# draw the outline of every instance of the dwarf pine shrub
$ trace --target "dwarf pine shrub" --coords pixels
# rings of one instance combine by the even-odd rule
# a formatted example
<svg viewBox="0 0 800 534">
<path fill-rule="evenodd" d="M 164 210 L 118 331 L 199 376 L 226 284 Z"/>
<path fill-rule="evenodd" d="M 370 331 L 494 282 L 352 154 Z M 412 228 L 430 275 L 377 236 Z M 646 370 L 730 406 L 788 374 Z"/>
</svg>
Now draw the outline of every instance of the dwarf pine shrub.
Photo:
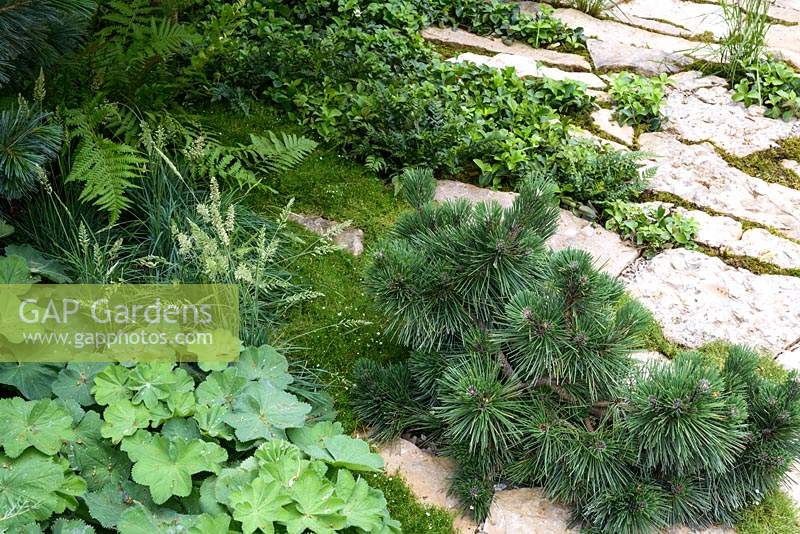
<svg viewBox="0 0 800 534">
<path fill-rule="evenodd" d="M 365 273 L 366 287 L 389 317 L 395 338 L 414 351 L 407 361 L 384 366 L 363 360 L 356 366 L 355 411 L 384 440 L 407 432 L 423 435 L 460 464 L 452 488 L 480 519 L 486 515 L 496 482 L 543 486 L 549 498 L 574 505 L 576 515 L 592 532 L 647 533 L 678 522 L 693 525 L 734 521 L 739 511 L 779 485 L 800 450 L 800 383 L 794 374 L 780 383 L 759 376 L 757 353 L 734 346 L 722 366 L 697 353 L 684 353 L 671 362 L 638 367 L 631 356 L 649 322 L 648 312 L 627 296 L 619 282 L 594 268 L 589 253 L 568 249 L 550 253 L 545 243 L 555 230 L 559 214 L 553 184 L 533 177 L 525 180 L 513 205 L 505 209 L 495 203 L 470 204 L 467 200 L 433 204 L 434 182 L 430 171 L 406 171 L 402 180 L 406 198 L 415 209 L 401 217 L 385 241 L 374 250 Z"/>
</svg>

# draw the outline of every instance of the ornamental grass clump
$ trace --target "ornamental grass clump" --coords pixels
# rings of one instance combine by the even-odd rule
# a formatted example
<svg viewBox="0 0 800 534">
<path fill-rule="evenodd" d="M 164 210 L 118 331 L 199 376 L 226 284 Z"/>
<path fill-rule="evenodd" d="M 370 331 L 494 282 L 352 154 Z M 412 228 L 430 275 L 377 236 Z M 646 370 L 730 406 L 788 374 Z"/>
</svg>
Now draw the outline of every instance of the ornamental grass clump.
<svg viewBox="0 0 800 534">
<path fill-rule="evenodd" d="M 433 202 L 435 183 L 429 170 L 407 170 L 401 179 L 405 195 L 414 210 L 405 214 L 373 253 L 365 274 L 366 287 L 389 316 L 393 336 L 413 351 L 408 360 L 384 365 L 365 360 L 356 364 L 355 413 L 384 440 L 410 432 L 457 460 L 459 467 L 450 487 L 480 520 L 486 516 L 496 483 L 542 486 L 550 499 L 575 506 L 575 518 L 593 532 L 624 533 L 652 532 L 673 524 L 733 523 L 741 510 L 780 485 L 800 450 L 800 382 L 794 373 L 782 381 L 767 380 L 759 374 L 759 355 L 747 348 L 731 347 L 722 365 L 700 353 L 684 352 L 670 362 L 639 365 L 631 358 L 650 322 L 649 313 L 626 295 L 619 281 L 596 269 L 589 253 L 572 249 L 550 252 L 545 241 L 555 233 L 559 214 L 554 184 L 534 177 L 524 180 L 513 204 L 506 209 L 495 203 Z"/>
</svg>

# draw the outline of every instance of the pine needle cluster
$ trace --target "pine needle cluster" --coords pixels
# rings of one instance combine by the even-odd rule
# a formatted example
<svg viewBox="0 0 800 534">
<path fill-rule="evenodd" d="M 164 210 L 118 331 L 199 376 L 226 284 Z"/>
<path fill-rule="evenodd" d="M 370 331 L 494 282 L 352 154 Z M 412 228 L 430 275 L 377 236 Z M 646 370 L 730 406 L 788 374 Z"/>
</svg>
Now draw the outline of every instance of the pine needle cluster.
<svg viewBox="0 0 800 534">
<path fill-rule="evenodd" d="M 782 382 L 766 380 L 758 373 L 759 355 L 746 348 L 732 347 L 722 367 L 699 353 L 684 353 L 671 362 L 640 366 L 632 357 L 650 320 L 646 310 L 625 295 L 621 283 L 594 268 L 590 254 L 577 250 L 550 252 L 545 243 L 555 230 L 559 214 L 554 185 L 533 176 L 524 181 L 513 205 L 505 209 L 495 203 L 433 202 L 435 183 L 429 170 L 409 170 L 401 177 L 405 197 L 415 209 L 401 217 L 385 241 L 374 250 L 364 276 L 367 288 L 388 315 L 394 336 L 414 352 L 407 361 L 384 366 L 363 360 L 356 366 L 355 412 L 383 440 L 407 433 L 423 436 L 460 465 L 451 487 L 480 520 L 487 515 L 495 483 L 543 486 L 550 499 L 574 505 L 576 518 L 594 533 L 649 533 L 673 524 L 701 525 L 733 522 L 740 510 L 779 486 L 792 462 L 800 455 L 800 382 L 794 373 Z"/>
</svg>

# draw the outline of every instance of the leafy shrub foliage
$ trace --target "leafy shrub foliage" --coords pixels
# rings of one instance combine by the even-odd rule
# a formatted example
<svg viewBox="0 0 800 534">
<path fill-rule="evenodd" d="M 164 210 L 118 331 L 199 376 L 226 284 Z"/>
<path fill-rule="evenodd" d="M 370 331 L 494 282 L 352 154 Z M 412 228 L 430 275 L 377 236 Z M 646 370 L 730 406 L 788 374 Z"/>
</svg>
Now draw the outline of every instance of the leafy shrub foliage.
<svg viewBox="0 0 800 534">
<path fill-rule="evenodd" d="M 479 0 L 470 0 L 444 1 L 440 0 L 431 2 L 435 7 L 430 14 L 432 19 L 437 23 L 463 27 L 468 30 L 483 35 L 493 35 L 501 37 L 506 41 L 521 41 L 536 47 L 560 46 L 567 50 L 575 50 L 586 47 L 582 29 L 572 29 L 560 20 L 552 16 L 553 8 L 546 5 L 539 6 L 535 13 L 522 12 L 519 5 L 498 0 L 487 2 Z"/>
<path fill-rule="evenodd" d="M 695 220 L 682 214 L 668 205 L 660 204 L 654 205 L 630 203 L 618 200 L 610 204 L 606 209 L 606 228 L 617 232 L 637 245 L 646 248 L 650 253 L 676 246 L 688 248 L 694 248 L 693 238 L 697 232 L 698 226 Z"/>
<path fill-rule="evenodd" d="M 558 184 L 561 194 L 566 196 L 565 203 L 572 204 L 578 203 L 584 206 L 583 211 L 592 218 L 598 217 L 600 209 L 604 204 L 620 200 L 630 200 L 638 196 L 644 189 L 648 180 L 655 171 L 654 167 L 642 169 L 641 159 L 647 155 L 639 152 L 627 152 L 617 151 L 595 141 L 577 139 L 569 142 L 536 171 Z"/>
<path fill-rule="evenodd" d="M 772 118 L 787 120 L 800 116 L 800 75 L 785 63 L 769 59 L 760 62 L 745 69 L 743 75 L 735 85 L 733 99 L 747 106 L 758 104 L 765 106 L 767 110 L 766 115 Z"/>
<path fill-rule="evenodd" d="M 525 180 L 513 205 L 504 209 L 493 203 L 470 204 L 465 200 L 434 205 L 432 176 L 429 171 L 406 171 L 402 187 L 415 210 L 401 217 L 385 242 L 374 251 L 364 277 L 366 286 L 387 313 L 395 337 L 414 352 L 408 361 L 384 366 L 364 360 L 357 365 L 354 401 L 356 413 L 384 439 L 406 432 L 424 434 L 460 463 L 452 488 L 480 517 L 486 514 L 494 483 L 504 480 L 543 487 L 550 499 L 575 505 L 576 515 L 592 532 L 625 533 L 654 532 L 676 522 L 694 525 L 733 521 L 741 509 L 779 486 L 800 451 L 800 380 L 795 373 L 778 382 L 759 376 L 759 356 L 746 348 L 731 347 L 722 366 L 698 353 L 684 353 L 671 362 L 638 367 L 630 356 L 648 325 L 648 313 L 636 302 L 625 297 L 621 283 L 593 268 L 590 255 L 577 250 L 547 251 L 545 241 L 554 232 L 558 216 L 553 185 L 536 177 Z"/>
<path fill-rule="evenodd" d="M 611 77 L 611 87 L 609 91 L 614 107 L 614 116 L 621 125 L 644 125 L 648 131 L 656 131 L 660 129 L 663 118 L 661 112 L 661 107 L 664 97 L 664 90 L 668 82 L 667 74 L 663 74 L 658 77 L 648 78 L 632 73 L 625 72 Z"/>
<path fill-rule="evenodd" d="M 772 23 L 768 13 L 771 4 L 766 0 L 743 0 L 737 3 L 722 2 L 723 17 L 727 27 L 727 32 L 717 50 L 715 60 L 721 66 L 717 67 L 734 88 L 734 100 L 741 102 L 746 106 L 757 104 L 765 106 L 767 116 L 787 120 L 800 116 L 800 75 L 784 62 L 772 57 L 767 50 L 766 35 Z"/>
<path fill-rule="evenodd" d="M 389 517 L 383 493 L 368 486 L 364 473 L 379 471 L 383 462 L 366 443 L 343 434 L 341 425 L 332 421 L 331 400 L 288 372 L 288 362 L 270 346 L 244 349 L 237 364 L 208 372 L 189 365 L 155 362 L 126 367 L 118 364 L 71 363 L 66 366 L 0 364 L 0 382 L 19 388 L 31 401 L 17 396 L 0 400 L 0 422 L 7 431 L 0 440 L 0 480 L 16 489 L 0 499 L 0 527 L 9 532 L 40 532 L 46 526 L 81 525 L 81 532 L 109 529 L 126 534 L 177 531 L 200 534 L 270 532 L 277 526 L 289 532 L 399 532 L 399 525 Z"/>
<path fill-rule="evenodd" d="M 339 143 L 375 169 L 393 173 L 406 166 L 423 165 L 442 172 L 476 174 L 482 184 L 512 182 L 528 173 L 531 162 L 539 161 L 565 141 L 567 120 L 557 114 L 583 115 L 595 105 L 583 86 L 569 81 L 522 80 L 512 71 L 443 61 L 417 34 L 424 25 L 437 21 L 501 34 L 523 21 L 538 21 L 541 44 L 570 35 L 544 12 L 535 17 L 519 13 L 517 5 L 495 2 L 372 2 L 362 8 L 350 4 L 318 1 L 279 6 L 269 3 L 275 11 L 243 5 L 240 12 L 241 23 L 230 34 L 235 59 L 208 63 L 207 70 L 217 71 L 213 78 L 224 79 L 227 86 L 241 86 L 282 106 L 291 116 L 315 129 L 327 141 Z M 543 29 L 552 22 L 553 31 Z M 220 94 L 232 94 L 227 88 Z"/>
</svg>

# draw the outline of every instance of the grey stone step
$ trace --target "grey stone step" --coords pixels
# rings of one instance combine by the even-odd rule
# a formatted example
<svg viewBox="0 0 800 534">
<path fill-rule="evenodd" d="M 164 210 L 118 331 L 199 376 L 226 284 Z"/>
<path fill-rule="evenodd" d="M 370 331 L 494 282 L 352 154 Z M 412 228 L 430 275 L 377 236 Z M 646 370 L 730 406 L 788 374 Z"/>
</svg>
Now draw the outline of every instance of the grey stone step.
<svg viewBox="0 0 800 534">
<path fill-rule="evenodd" d="M 521 77 L 550 78 L 556 80 L 570 80 L 582 83 L 591 89 L 605 89 L 606 83 L 601 78 L 590 72 L 578 72 L 566 71 L 553 67 L 543 66 L 529 57 L 512 54 L 501 53 L 494 56 L 486 56 L 470 52 L 466 52 L 448 60 L 455 62 L 468 62 L 480 65 L 484 65 L 500 69 L 510 67 L 514 68 L 517 75 Z"/>
<path fill-rule="evenodd" d="M 690 71 L 671 76 L 663 109 L 667 119 L 664 131 L 674 134 L 682 140 L 695 143 L 709 141 L 726 152 L 738 156 L 744 156 L 776 146 L 776 141 L 800 135 L 800 120 L 785 121 L 764 117 L 764 109 L 759 106 L 746 107 L 732 100 L 733 93 L 728 89 L 726 81 L 716 76 L 703 76 L 701 72 Z"/>
<path fill-rule="evenodd" d="M 591 65 L 585 58 L 580 55 L 539 48 L 534 48 L 524 43 L 518 42 L 506 44 L 501 40 L 496 38 L 481 36 L 460 29 L 429 27 L 420 32 L 424 39 L 453 45 L 473 47 L 497 53 L 503 53 L 526 57 L 538 62 L 553 66 L 562 67 L 567 70 L 578 71 L 591 71 Z"/>
<path fill-rule="evenodd" d="M 746 270 L 729 266 L 719 259 L 694 251 L 683 249 L 672 249 L 661 253 L 650 260 L 639 262 L 623 275 L 623 280 L 630 293 L 647 307 L 661 326 L 667 339 L 685 346 L 696 347 L 715 340 L 722 340 L 759 347 L 775 353 L 781 352 L 800 337 L 800 277 L 758 275 Z"/>
<path fill-rule="evenodd" d="M 730 165 L 720 157 L 709 143 L 686 145 L 673 135 L 666 133 L 646 133 L 639 137 L 640 149 L 658 156 L 653 161 L 658 167 L 649 187 L 653 190 L 673 194 L 693 204 L 741 219 L 772 227 L 793 239 L 800 239 L 800 192 L 780 184 L 770 183 L 748 175 Z"/>
<path fill-rule="evenodd" d="M 590 39 L 587 44 L 592 61 L 597 69 L 622 69 L 631 70 L 648 75 L 664 72 L 674 72 L 682 65 L 688 64 L 695 59 L 712 57 L 715 46 L 706 45 L 680 37 L 658 33 L 631 26 L 615 20 L 599 19 L 575 9 L 556 9 L 554 15 L 570 27 L 575 28 L 581 27 Z M 521 2 L 523 10 L 537 10 L 536 2 Z"/>
</svg>

